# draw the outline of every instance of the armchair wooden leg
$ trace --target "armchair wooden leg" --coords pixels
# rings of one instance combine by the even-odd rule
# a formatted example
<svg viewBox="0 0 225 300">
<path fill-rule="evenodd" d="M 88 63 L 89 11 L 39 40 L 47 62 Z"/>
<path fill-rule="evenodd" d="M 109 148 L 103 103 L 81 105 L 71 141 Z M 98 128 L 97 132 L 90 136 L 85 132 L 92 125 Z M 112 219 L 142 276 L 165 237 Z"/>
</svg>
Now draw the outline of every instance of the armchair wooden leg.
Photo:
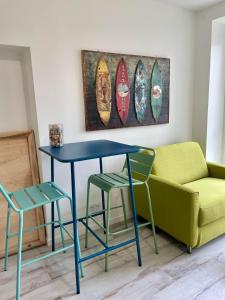
<svg viewBox="0 0 225 300">
<path fill-rule="evenodd" d="M 187 252 L 188 254 L 192 254 L 192 247 L 187 245 Z"/>
</svg>

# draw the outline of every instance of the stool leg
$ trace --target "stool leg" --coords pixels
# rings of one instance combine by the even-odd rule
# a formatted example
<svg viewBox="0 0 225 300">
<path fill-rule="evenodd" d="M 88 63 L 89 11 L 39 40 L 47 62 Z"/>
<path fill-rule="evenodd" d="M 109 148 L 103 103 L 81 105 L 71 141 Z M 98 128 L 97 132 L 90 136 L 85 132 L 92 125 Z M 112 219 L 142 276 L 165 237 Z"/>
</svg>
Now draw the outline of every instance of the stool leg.
<svg viewBox="0 0 225 300">
<path fill-rule="evenodd" d="M 4 269 L 6 272 L 8 269 L 8 244 L 10 232 L 10 215 L 11 209 L 10 205 L 8 205 L 7 218 L 6 236 L 5 245 L 5 254 Z"/>
<path fill-rule="evenodd" d="M 77 234 L 78 245 L 78 249 L 79 259 L 81 256 L 81 251 L 79 237 Z M 82 279 L 84 276 L 84 275 L 82 263 L 80 263 L 80 272 Z M 72 214 L 72 199 L 71 198 L 67 198 L 70 200 L 71 212 Z"/>
<path fill-rule="evenodd" d="M 110 192 L 108 192 L 107 195 L 107 200 L 106 217 L 106 244 L 108 247 L 109 238 L 110 222 Z M 109 271 L 108 270 L 108 253 L 106 253 L 105 256 L 105 272 Z"/>
<path fill-rule="evenodd" d="M 129 155 L 130 154 L 126 154 L 126 158 L 127 168 L 129 180 L 129 187 L 131 199 L 131 203 L 133 218 L 134 231 L 135 235 L 136 244 L 138 263 L 138 264 L 141 268 L 142 264 L 141 256 L 140 243 L 139 236 L 137 218 L 136 207 L 135 203 L 133 187 L 132 182 L 132 172 L 130 164 Z"/>
<path fill-rule="evenodd" d="M 78 249 L 79 257 L 81 257 L 81 250 L 80 246 L 79 235 L 77 239 L 78 241 Z M 80 272 L 82 279 L 84 276 L 84 275 L 82 263 L 80 263 Z"/>
<path fill-rule="evenodd" d="M 104 192 L 105 191 L 101 190 L 102 205 L 103 215 L 103 225 L 104 229 L 105 229 L 106 228 L 106 224 L 105 211 L 105 197 Z M 102 175 L 103 171 L 103 168 L 102 157 L 99 158 L 100 166 L 100 172 Z M 104 231 L 104 235 L 105 234 L 105 230 Z"/>
<path fill-rule="evenodd" d="M 60 227 L 61 240 L 63 248 L 65 247 L 65 243 L 64 234 L 62 226 L 61 212 L 60 208 L 59 201 L 56 201 L 56 205 L 57 209 L 58 219 Z M 65 250 L 64 254 L 66 252 Z"/>
<path fill-rule="evenodd" d="M 52 202 L 51 205 L 51 223 L 52 221 L 51 228 L 51 234 L 52 252 L 56 251 L 55 250 L 55 223 L 54 225 L 55 219 L 55 211 L 54 202 Z"/>
<path fill-rule="evenodd" d="M 86 223 L 88 226 L 88 222 L 89 218 L 88 219 L 89 213 L 89 208 L 90 198 L 89 200 L 90 194 L 90 182 L 88 179 L 87 194 L 86 210 Z M 88 246 L 88 230 L 86 226 L 85 233 L 85 248 L 89 247 Z"/>
<path fill-rule="evenodd" d="M 128 228 L 127 219 L 126 210 L 124 198 L 123 189 L 120 189 L 121 196 L 122 202 L 123 211 L 124 217 L 125 228 Z"/>
<path fill-rule="evenodd" d="M 22 244 L 23 226 L 23 212 L 20 212 L 19 215 L 19 229 L 18 244 L 18 248 L 17 265 L 17 277 L 16 294 L 16 300 L 19 300 L 20 298 L 20 294 L 21 276 L 21 270 L 22 252 Z"/>
<path fill-rule="evenodd" d="M 155 228 L 154 219 L 152 207 L 150 194 L 149 187 L 146 183 L 145 185 L 147 190 L 147 199 L 149 208 L 149 212 L 151 217 L 152 228 L 154 240 L 155 249 L 155 253 L 158 254 L 158 248 L 156 239 L 156 235 Z"/>
</svg>

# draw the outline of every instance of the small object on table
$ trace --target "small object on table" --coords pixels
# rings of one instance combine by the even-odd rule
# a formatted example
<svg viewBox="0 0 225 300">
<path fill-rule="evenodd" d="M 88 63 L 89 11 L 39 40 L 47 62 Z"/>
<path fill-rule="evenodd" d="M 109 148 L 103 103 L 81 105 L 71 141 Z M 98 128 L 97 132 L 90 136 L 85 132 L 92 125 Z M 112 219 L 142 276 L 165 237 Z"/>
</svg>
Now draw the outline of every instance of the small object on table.
<svg viewBox="0 0 225 300">
<path fill-rule="evenodd" d="M 49 138 L 50 146 L 53 147 L 62 147 L 63 145 L 64 137 L 63 124 L 49 124 Z"/>
</svg>

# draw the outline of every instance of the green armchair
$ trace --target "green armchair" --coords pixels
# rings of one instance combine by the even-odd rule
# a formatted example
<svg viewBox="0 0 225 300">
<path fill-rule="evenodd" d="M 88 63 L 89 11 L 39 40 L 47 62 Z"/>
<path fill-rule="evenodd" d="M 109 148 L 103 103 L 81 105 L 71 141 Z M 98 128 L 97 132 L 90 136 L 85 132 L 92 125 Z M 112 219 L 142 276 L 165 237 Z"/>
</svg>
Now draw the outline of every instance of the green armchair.
<svg viewBox="0 0 225 300">
<path fill-rule="evenodd" d="M 184 143 L 176 144 L 155 148 L 156 156 L 149 182 L 150 191 L 151 195 L 155 222 L 157 226 L 178 240 L 187 245 L 188 253 L 193 247 L 198 247 L 219 236 L 225 232 L 225 166 L 206 162 L 200 146 L 194 142 L 188 142 Z M 147 213 L 147 201 L 145 204 L 145 191 L 140 187 L 135 187 L 135 194 L 137 210 L 138 215 L 148 220 L 150 217 Z"/>
</svg>

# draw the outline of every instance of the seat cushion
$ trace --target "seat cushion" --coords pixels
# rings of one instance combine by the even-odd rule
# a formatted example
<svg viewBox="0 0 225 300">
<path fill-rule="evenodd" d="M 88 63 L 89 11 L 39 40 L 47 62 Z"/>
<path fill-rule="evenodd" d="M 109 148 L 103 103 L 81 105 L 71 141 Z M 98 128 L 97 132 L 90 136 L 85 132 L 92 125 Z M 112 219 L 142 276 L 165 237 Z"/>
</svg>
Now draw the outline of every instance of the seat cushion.
<svg viewBox="0 0 225 300">
<path fill-rule="evenodd" d="M 155 161 L 153 165 L 152 174 L 153 174 L 177 183 L 182 184 L 194 181 L 208 176 L 208 170 L 206 162 L 204 156 L 200 147 L 198 143 L 192 142 L 187 142 L 183 143 L 175 144 L 159 147 L 155 149 L 156 153 Z"/>
<path fill-rule="evenodd" d="M 199 192 L 199 225 L 200 227 L 215 221 L 225 216 L 225 180 L 216 178 L 209 177 L 205 178 L 185 184 L 184 186 L 188 187 L 197 192 Z"/>
</svg>

